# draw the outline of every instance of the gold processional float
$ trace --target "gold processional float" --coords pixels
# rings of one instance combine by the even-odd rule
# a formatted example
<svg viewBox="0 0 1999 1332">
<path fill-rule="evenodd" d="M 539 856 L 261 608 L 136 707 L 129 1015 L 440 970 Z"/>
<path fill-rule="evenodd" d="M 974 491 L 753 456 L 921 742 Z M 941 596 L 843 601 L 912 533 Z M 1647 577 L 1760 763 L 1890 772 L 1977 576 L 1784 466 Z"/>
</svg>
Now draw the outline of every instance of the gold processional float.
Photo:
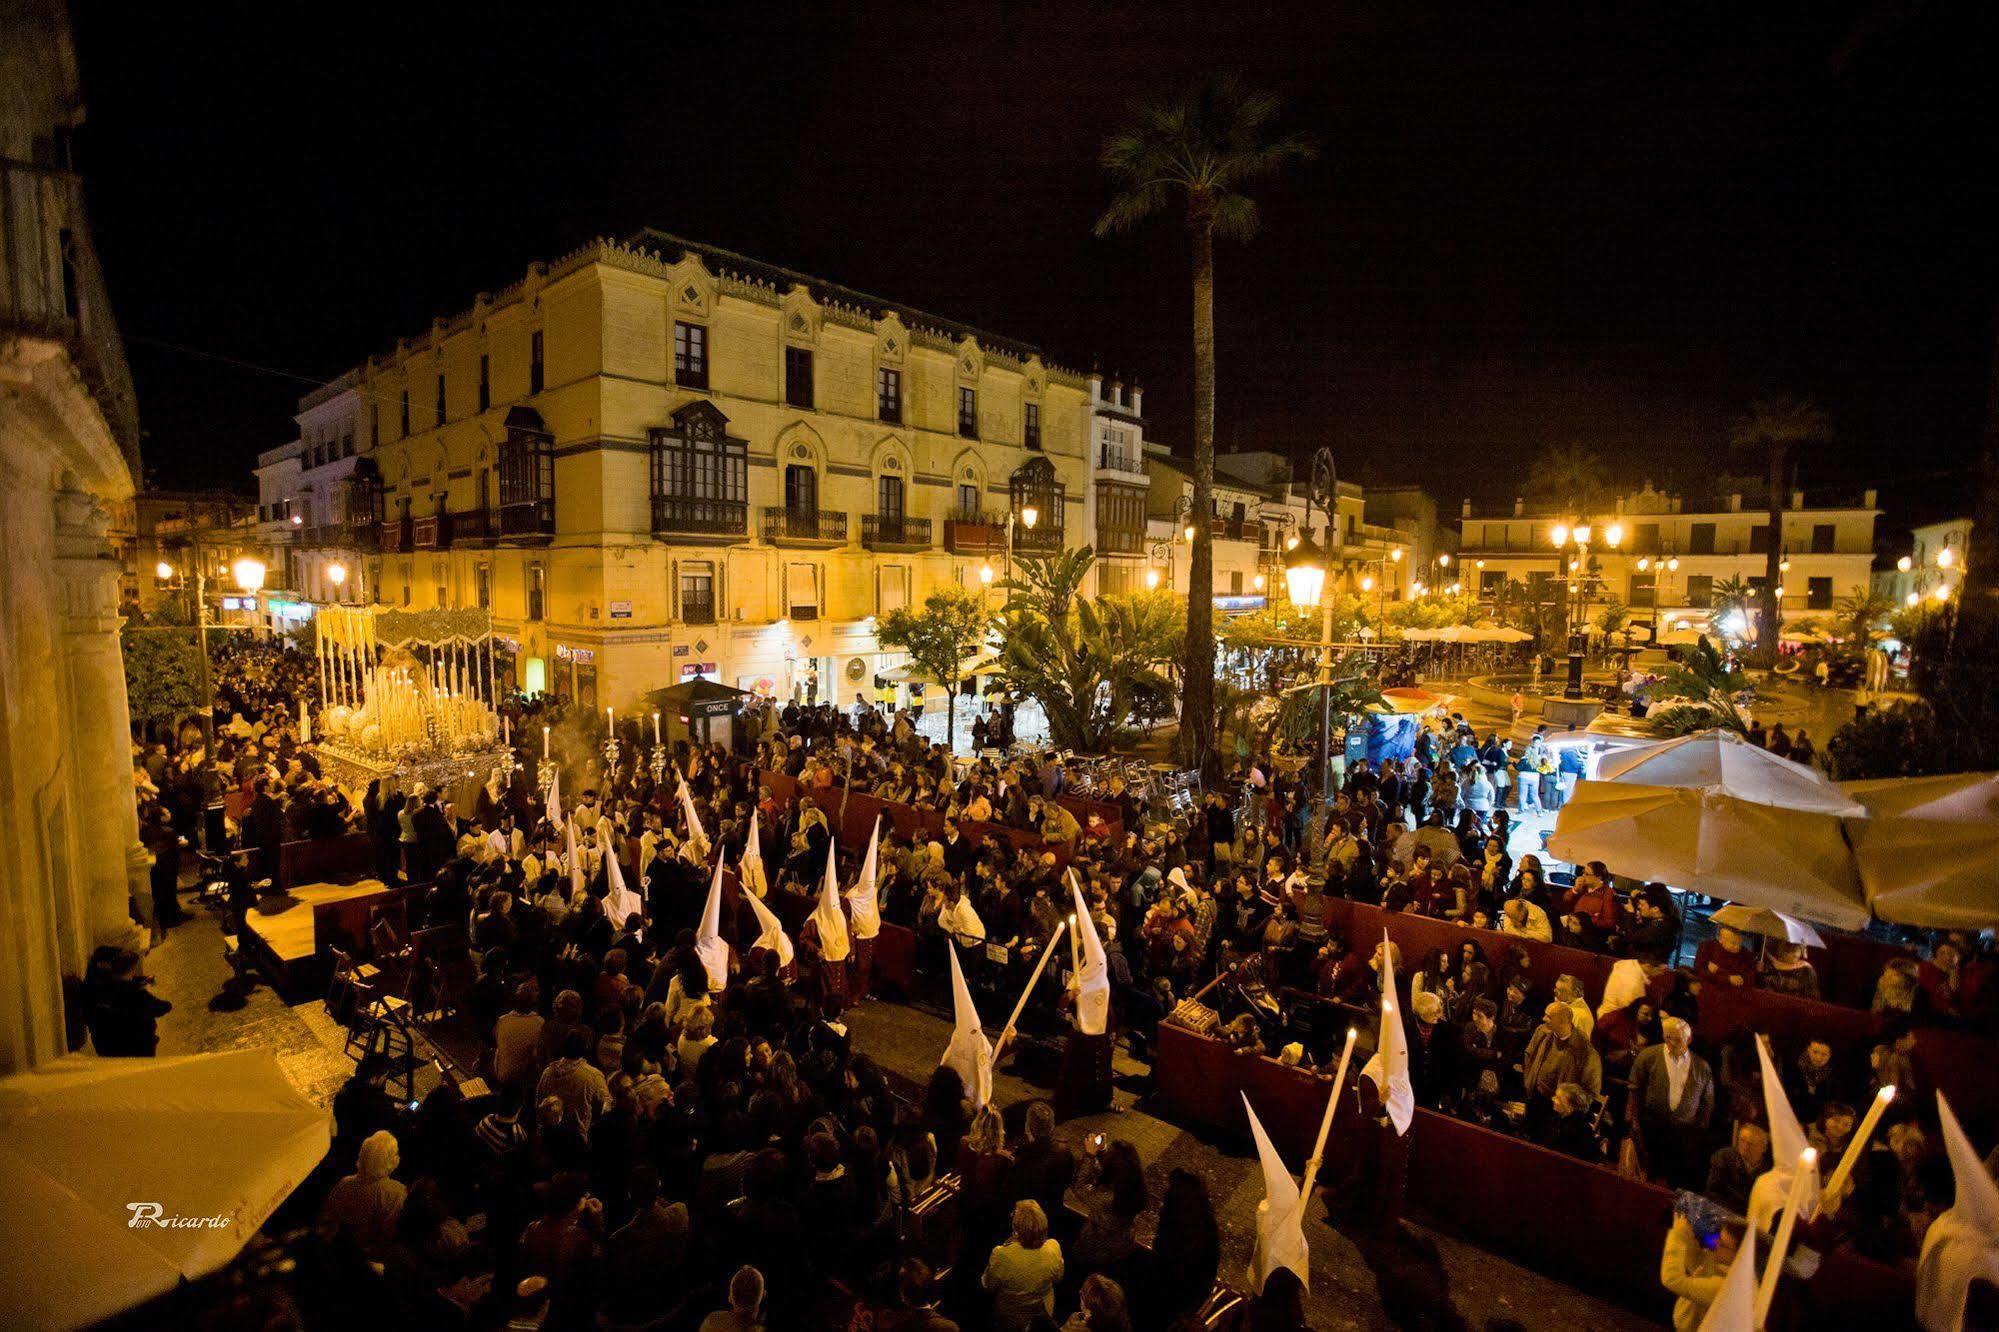
<svg viewBox="0 0 1999 1332">
<path fill-rule="evenodd" d="M 327 606 L 316 617 L 322 707 L 313 727 L 325 775 L 345 786 L 360 789 L 377 780 L 406 792 L 419 788 L 446 788 L 463 805 L 497 768 L 509 777 L 513 763 L 508 726 L 495 710 L 497 683 L 493 660 L 491 615 L 484 608 L 409 611 L 371 606 Z"/>
</svg>

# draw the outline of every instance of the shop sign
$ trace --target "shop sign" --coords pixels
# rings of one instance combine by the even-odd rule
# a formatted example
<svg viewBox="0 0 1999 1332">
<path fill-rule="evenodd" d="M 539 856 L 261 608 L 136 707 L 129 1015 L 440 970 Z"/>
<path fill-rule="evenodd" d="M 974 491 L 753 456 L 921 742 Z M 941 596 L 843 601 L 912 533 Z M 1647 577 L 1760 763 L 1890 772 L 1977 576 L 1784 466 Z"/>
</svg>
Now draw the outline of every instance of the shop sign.
<svg viewBox="0 0 1999 1332">
<path fill-rule="evenodd" d="M 610 604 L 609 614 L 611 619 L 632 619 L 632 603 L 628 600 L 612 600 Z"/>
</svg>

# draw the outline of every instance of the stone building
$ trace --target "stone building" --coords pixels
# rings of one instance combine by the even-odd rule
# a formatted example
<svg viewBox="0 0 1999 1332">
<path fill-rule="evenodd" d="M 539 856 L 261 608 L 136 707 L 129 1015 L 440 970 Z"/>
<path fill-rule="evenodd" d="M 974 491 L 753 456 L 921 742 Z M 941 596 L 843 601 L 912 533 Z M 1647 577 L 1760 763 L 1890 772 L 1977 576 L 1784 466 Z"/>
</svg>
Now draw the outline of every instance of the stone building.
<svg viewBox="0 0 1999 1332">
<path fill-rule="evenodd" d="M 148 857 L 139 843 L 129 749 L 129 717 L 118 635 L 120 571 L 108 537 L 114 511 L 131 500 L 137 468 L 138 416 L 121 344 L 106 297 L 69 148 L 82 111 L 66 8 L 55 0 L 6 0 L 0 7 L 0 184 L 0 988 L 0 1072 L 44 1061 L 65 1052 L 63 978 L 80 976 L 96 945 L 141 942 L 127 915 L 132 891 L 145 894 Z"/>
<path fill-rule="evenodd" d="M 226 586 L 229 566 L 238 552 L 253 553 L 259 544 L 250 528 L 253 521 L 253 501 L 241 493 L 223 490 L 194 491 L 149 489 L 135 494 L 130 502 L 119 506 L 111 528 L 112 543 L 120 566 L 121 604 L 150 613 L 167 602 L 184 604 L 188 585 L 196 581 L 195 561 L 213 588 Z M 157 570 L 165 563 L 174 573 L 163 579 Z"/>
<path fill-rule="evenodd" d="M 740 255 L 652 231 L 532 265 L 524 277 L 301 400 L 300 439 L 263 457 L 263 504 L 289 504 L 277 522 L 296 531 L 295 590 L 325 600 L 324 568 L 336 558 L 358 572 L 367 599 L 394 606 L 486 606 L 494 613 L 502 684 L 549 691 L 592 707 L 631 705 L 645 692 L 699 675 L 752 690 L 847 697 L 903 658 L 876 643 L 874 618 L 949 583 L 980 589 L 980 569 L 1019 549 L 1057 549 L 1088 540 L 1092 413 L 1103 408 L 1083 376 L 1046 362 L 1036 347 Z"/>
</svg>

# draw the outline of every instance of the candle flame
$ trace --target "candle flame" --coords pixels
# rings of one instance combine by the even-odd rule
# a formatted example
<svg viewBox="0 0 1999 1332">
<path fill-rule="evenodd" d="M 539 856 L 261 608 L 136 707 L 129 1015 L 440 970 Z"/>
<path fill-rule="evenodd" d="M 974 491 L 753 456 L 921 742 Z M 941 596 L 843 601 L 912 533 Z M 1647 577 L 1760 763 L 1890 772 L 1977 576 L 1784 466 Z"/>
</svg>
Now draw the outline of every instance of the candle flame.
<svg viewBox="0 0 1999 1332">
<path fill-rule="evenodd" d="M 1883 1086 L 1877 1095 L 1879 1100 L 1885 1103 L 1893 1100 L 1897 1093 L 1897 1088 L 1892 1084 Z"/>
</svg>

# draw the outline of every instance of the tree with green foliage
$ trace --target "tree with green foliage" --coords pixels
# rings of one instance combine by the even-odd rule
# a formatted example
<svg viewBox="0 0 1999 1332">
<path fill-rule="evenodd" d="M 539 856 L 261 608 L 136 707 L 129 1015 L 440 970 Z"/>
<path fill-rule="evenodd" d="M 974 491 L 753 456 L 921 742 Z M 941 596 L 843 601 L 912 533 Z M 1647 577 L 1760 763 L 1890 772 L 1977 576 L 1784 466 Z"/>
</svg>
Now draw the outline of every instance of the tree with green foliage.
<svg viewBox="0 0 1999 1332">
<path fill-rule="evenodd" d="M 1214 673 L 1213 552 L 1208 516 L 1213 508 L 1216 365 L 1214 311 L 1214 242 L 1217 237 L 1246 241 L 1258 232 L 1258 206 L 1243 190 L 1315 150 L 1305 138 L 1272 131 L 1279 103 L 1275 97 L 1248 89 L 1234 76 L 1220 74 L 1181 95 L 1138 109 L 1134 123 L 1106 140 L 1099 159 L 1120 188 L 1094 227 L 1099 236 L 1131 229 L 1152 216 L 1176 211 L 1192 240 L 1194 387 L 1192 510 L 1197 519 L 1189 566 L 1189 588 L 1179 746 L 1182 763 L 1216 778 Z"/>
<path fill-rule="evenodd" d="M 199 648 L 196 629 L 185 622 L 185 617 L 165 611 L 151 615 L 134 613 L 121 631 L 121 646 L 131 721 L 140 726 L 169 725 L 184 716 L 201 711 Z"/>
<path fill-rule="evenodd" d="M 882 617 L 877 626 L 877 640 L 884 646 L 908 652 L 914 664 L 947 689 L 947 745 L 955 747 L 955 703 L 967 663 L 986 641 L 990 620 L 981 597 L 952 585 L 930 593 L 920 609 L 901 607 Z"/>
<path fill-rule="evenodd" d="M 1651 691 L 1656 703 L 1648 710 L 1648 720 L 1667 734 L 1684 734 L 1717 727 L 1745 734 L 1749 724 L 1740 705 L 1753 697 L 1746 674 L 1734 668 L 1705 634 L 1676 664 L 1662 673 Z"/>
<path fill-rule="evenodd" d="M 1895 607 L 1887 598 L 1870 591 L 1842 597 L 1836 605 L 1838 632 L 1856 648 L 1863 651 L 1880 635 L 1880 631 L 1893 614 Z"/>
</svg>

